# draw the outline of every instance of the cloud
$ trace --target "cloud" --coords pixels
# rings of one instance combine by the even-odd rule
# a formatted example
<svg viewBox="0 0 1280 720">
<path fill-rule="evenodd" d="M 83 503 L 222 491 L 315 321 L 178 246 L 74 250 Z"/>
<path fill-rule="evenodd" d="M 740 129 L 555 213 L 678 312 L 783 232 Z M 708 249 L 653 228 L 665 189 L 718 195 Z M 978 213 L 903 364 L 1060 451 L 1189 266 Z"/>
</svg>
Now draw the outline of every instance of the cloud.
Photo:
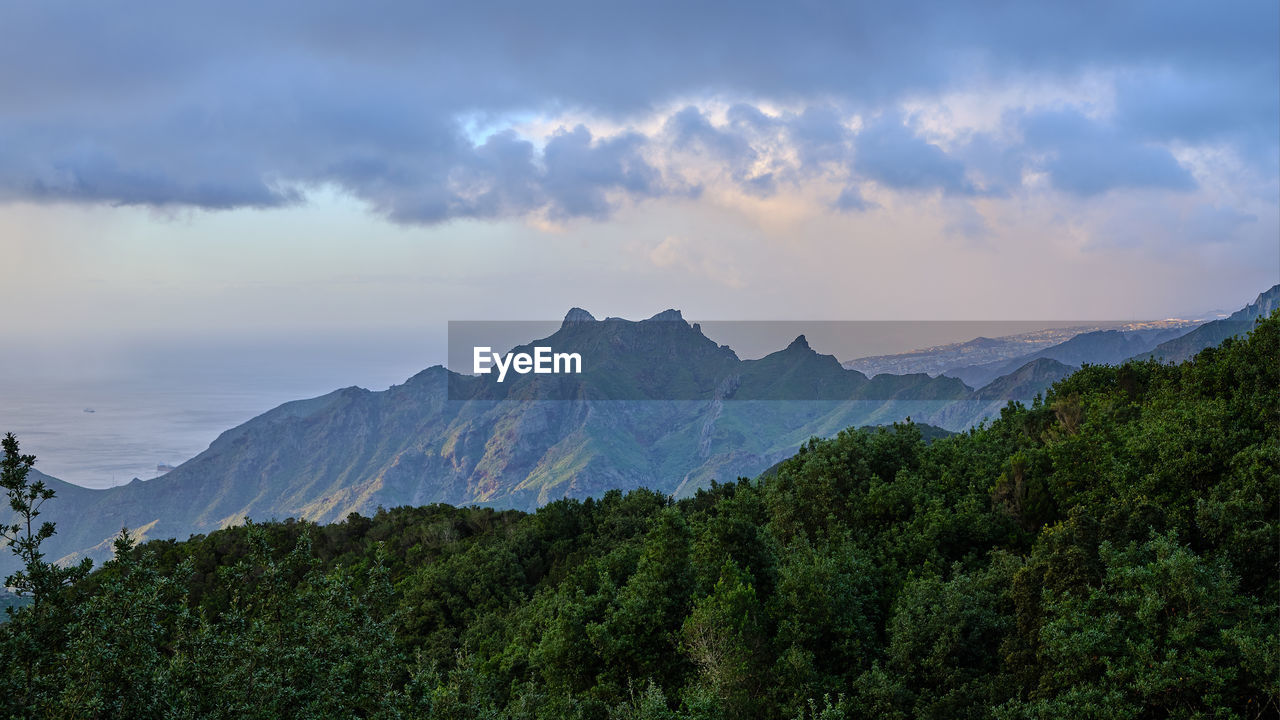
<svg viewBox="0 0 1280 720">
<path fill-rule="evenodd" d="M 874 209 L 877 205 L 865 199 L 860 190 L 856 185 L 850 184 L 842 189 L 833 206 L 836 210 L 847 212 L 859 212 Z"/>
<path fill-rule="evenodd" d="M 966 178 L 964 165 L 936 145 L 928 142 L 917 135 L 894 113 L 877 120 L 857 135 L 854 165 L 855 172 L 889 188 L 898 190 L 921 191 L 940 190 L 948 194 L 969 195 L 978 191 Z"/>
<path fill-rule="evenodd" d="M 835 108 L 828 105 L 817 105 L 806 108 L 787 124 L 788 137 L 796 149 L 802 169 L 811 172 L 819 171 L 828 164 L 845 164 L 850 156 L 850 142 L 852 135 L 846 124 L 845 120 Z"/>
<path fill-rule="evenodd" d="M 175 177 L 154 166 L 128 164 L 108 150 L 86 144 L 53 154 L 43 163 L 28 165 L 24 175 L 11 178 L 3 193 L 9 197 L 45 201 L 74 201 L 103 202 L 115 205 L 141 205 L 161 208 L 177 206 L 196 206 L 213 209 L 274 207 L 298 202 L 302 195 L 296 189 L 274 185 L 265 174 L 218 167 L 211 162 L 199 176 Z"/>
<path fill-rule="evenodd" d="M 668 117 L 664 128 L 671 136 L 673 146 L 677 149 L 693 149 L 701 151 L 718 161 L 735 168 L 740 168 L 748 165 L 756 159 L 757 154 L 743 137 L 732 132 L 718 130 L 697 107 L 687 106 Z"/>
<path fill-rule="evenodd" d="M 974 11 L 951 2 L 839 3 L 798 9 L 774 3 L 735 3 L 731 24 L 716 4 L 663 2 L 600 9 L 581 0 L 446 5 L 313 3 L 302 13 L 285 6 L 230 0 L 215 6 L 3 3 L 8 32 L 0 54 L 0 199 L 206 208 L 271 207 L 298 203 L 314 186 L 338 186 L 395 222 L 431 224 L 462 218 L 604 219 L 626 204 L 694 192 L 699 178 L 723 178 L 738 194 L 766 198 L 810 182 L 849 188 L 869 180 L 890 191 L 958 196 L 1016 192 L 1025 168 L 1039 168 L 1063 191 L 1086 198 L 1123 186 L 1183 191 L 1194 183 L 1168 151 L 1171 144 L 1219 144 L 1271 174 L 1280 161 L 1274 130 L 1280 122 L 1280 53 L 1274 29 L 1280 21 L 1276 3 L 1127 2 L 1106 4 L 1012 3 Z M 1018 107 L 1013 136 L 966 137 L 945 144 L 902 121 L 904 104 L 934 101 L 957 89 L 979 94 L 1018 84 L 1052 87 L 1090 74 L 1105 78 L 1115 88 L 1115 105 L 1100 117 L 1069 106 Z M 517 133 L 514 127 L 531 116 L 551 132 Z M 866 206 L 851 189 L 835 205 L 852 210 Z M 462 119 L 483 117 L 489 133 L 468 132 Z"/>
<path fill-rule="evenodd" d="M 1055 187 L 1078 196 L 1094 196 L 1119 188 L 1146 188 L 1182 191 L 1195 189 L 1196 183 L 1188 170 L 1182 167 L 1167 149 L 1146 143 L 1127 135 L 1123 130 L 1107 122 L 1094 120 L 1074 111 L 1043 111 L 1030 113 L 1022 119 L 1021 124 L 1028 148 L 1045 156 L 1042 165 Z"/>
<path fill-rule="evenodd" d="M 639 150 L 645 142 L 642 136 L 630 133 L 593 142 L 590 131 L 580 125 L 571 131 L 557 133 L 547 144 L 544 156 L 547 171 L 545 185 L 552 201 L 552 215 L 557 218 L 585 217 L 601 218 L 608 215 L 610 208 L 606 195 L 609 190 L 621 190 L 633 197 L 652 197 L 666 192 L 658 172 L 640 156 Z"/>
<path fill-rule="evenodd" d="M 1280 88 L 1280 75 L 1264 64 L 1260 67 L 1240 68 L 1229 74 L 1201 72 L 1178 74 L 1165 70 L 1126 74 L 1117 81 L 1116 124 L 1139 138 L 1160 143 L 1217 144 L 1236 147 L 1242 160 L 1269 175 L 1280 174 L 1280 90 L 1266 91 L 1266 87 Z"/>
<path fill-rule="evenodd" d="M 1237 241 L 1240 229 L 1258 223 L 1259 219 L 1257 215 L 1225 207 L 1202 204 L 1193 208 L 1186 216 L 1180 225 L 1184 238 L 1193 244 L 1220 243 Z"/>
<path fill-rule="evenodd" d="M 983 194 L 990 197 L 1007 196 L 1019 189 L 1023 183 L 1023 174 L 1031 160 L 1026 147 L 1011 139 L 987 132 L 975 132 L 953 150 L 953 156 L 964 165 L 968 176 L 975 178 L 975 183 L 983 188 Z"/>
<path fill-rule="evenodd" d="M 773 121 L 758 110 L 735 122 L 733 116 L 727 125 L 718 128 L 697 106 L 686 106 L 668 117 L 663 126 L 663 133 L 671 151 L 691 152 L 708 161 L 735 183 L 739 189 L 749 195 L 763 197 L 771 196 L 778 189 L 774 173 L 767 171 L 757 172 L 755 166 L 767 148 L 758 149 L 752 144 L 753 139 L 760 140 Z M 741 115 L 747 106 L 738 105 L 734 109 Z"/>
</svg>

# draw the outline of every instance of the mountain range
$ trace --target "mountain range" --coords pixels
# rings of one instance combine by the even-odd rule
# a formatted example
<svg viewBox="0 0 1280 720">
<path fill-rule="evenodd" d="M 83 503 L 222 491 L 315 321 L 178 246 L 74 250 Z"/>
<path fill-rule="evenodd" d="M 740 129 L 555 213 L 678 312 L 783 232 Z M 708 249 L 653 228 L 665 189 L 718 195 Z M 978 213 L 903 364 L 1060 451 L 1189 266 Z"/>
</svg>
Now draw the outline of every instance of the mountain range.
<svg viewBox="0 0 1280 720">
<path fill-rule="evenodd" d="M 894 374 L 926 373 L 932 375 L 943 374 L 955 368 L 980 365 L 1022 357 L 1042 349 L 1057 345 L 1083 333 L 1123 327 L 1119 324 L 1102 325 L 1089 324 L 1050 328 L 996 337 L 979 337 L 963 342 L 934 346 L 906 352 L 856 358 L 842 363 L 845 368 L 859 371 L 870 376 L 883 373 Z"/>
<path fill-rule="evenodd" d="M 1031 362 L 1045 358 L 1074 370 L 1084 364 L 1115 364 L 1149 351 L 1168 341 L 1186 333 L 1186 327 L 1126 331 L 1110 329 L 1081 333 L 1059 344 L 1022 356 L 980 364 L 956 367 L 946 370 L 943 375 L 960 379 L 973 388 L 981 388 Z"/>
<path fill-rule="evenodd" d="M 498 384 L 491 376 L 467 376 L 436 365 L 382 392 L 349 387 L 318 397 L 286 403 L 218 436 L 206 450 L 159 478 L 96 491 L 41 476 L 58 494 L 45 515 L 59 530 L 45 545 L 51 558 L 109 557 L 112 537 L 125 525 L 145 538 L 184 537 L 252 519 L 296 517 L 324 523 L 383 507 L 440 503 L 530 509 L 559 498 L 597 496 L 610 489 L 650 488 L 678 496 L 688 495 L 712 481 L 754 476 L 792 453 L 811 436 L 829 436 L 847 427 L 892 423 L 907 417 L 955 432 L 996 414 L 1009 400 L 1027 401 L 1082 363 L 1116 362 L 1140 353 L 1183 353 L 1248 329 L 1255 317 L 1277 306 L 1279 285 L 1236 314 L 1173 338 L 1172 329 L 1083 333 L 1060 344 L 988 368 L 989 363 L 957 372 L 975 383 L 948 374 L 865 375 L 811 349 L 803 335 L 783 349 L 759 359 L 743 360 L 671 309 L 646 320 L 598 319 L 575 307 L 554 334 L 514 350 L 543 346 L 579 352 L 593 361 L 576 376 L 520 375 Z M 9 572 L 13 561 L 4 558 L 0 571 Z"/>
<path fill-rule="evenodd" d="M 1259 317 L 1266 317 L 1280 307 L 1280 284 L 1257 296 L 1253 303 L 1233 313 L 1226 318 L 1207 323 L 1186 334 L 1178 336 L 1163 342 L 1150 351 L 1137 356 L 1138 359 L 1154 358 L 1167 362 L 1182 362 L 1188 360 L 1200 350 L 1206 347 L 1216 346 L 1229 337 L 1237 336 L 1248 331 Z"/>
<path fill-rule="evenodd" d="M 1177 319 L 1059 327 L 994 338 L 981 337 L 965 342 L 926 348 L 898 354 L 865 357 L 843 362 L 844 367 L 868 373 L 883 372 L 898 374 L 921 372 L 958 378 L 971 387 L 980 389 L 1038 359 L 1052 359 L 1072 369 L 1088 364 L 1114 364 L 1129 359 L 1159 359 L 1169 362 L 1184 362 L 1201 349 L 1219 344 L 1225 339 L 1248 331 L 1258 317 L 1267 316 L 1280 304 L 1280 286 L 1274 286 L 1258 296 L 1253 303 L 1228 315 L 1217 311 L 1198 315 L 1196 319 Z"/>
</svg>

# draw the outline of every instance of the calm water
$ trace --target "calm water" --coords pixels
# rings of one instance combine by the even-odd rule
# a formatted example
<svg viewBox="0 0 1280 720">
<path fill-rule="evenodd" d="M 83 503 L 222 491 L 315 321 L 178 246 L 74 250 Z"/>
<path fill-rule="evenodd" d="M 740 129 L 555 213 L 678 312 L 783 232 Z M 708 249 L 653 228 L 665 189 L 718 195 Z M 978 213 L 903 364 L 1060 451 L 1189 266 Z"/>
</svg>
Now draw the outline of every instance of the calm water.
<svg viewBox="0 0 1280 720">
<path fill-rule="evenodd" d="M 0 360 L 0 432 L 15 432 L 24 451 L 37 455 L 37 469 L 66 481 L 90 487 L 107 487 L 157 475 L 157 464 L 177 465 L 204 450 L 222 432 L 287 401 L 320 395 L 350 385 L 383 390 L 433 363 L 425 341 L 404 333 L 333 339 L 260 339 L 74 344 L 9 351 Z"/>
</svg>

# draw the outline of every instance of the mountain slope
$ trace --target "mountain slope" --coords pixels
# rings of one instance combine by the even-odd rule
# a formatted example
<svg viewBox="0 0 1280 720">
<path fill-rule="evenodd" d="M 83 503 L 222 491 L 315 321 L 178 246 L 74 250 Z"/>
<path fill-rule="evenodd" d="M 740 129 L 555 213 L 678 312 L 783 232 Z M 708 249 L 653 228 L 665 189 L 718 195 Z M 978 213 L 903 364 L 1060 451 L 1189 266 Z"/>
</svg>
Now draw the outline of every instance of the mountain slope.
<svg viewBox="0 0 1280 720">
<path fill-rule="evenodd" d="M 1031 361 L 1009 374 L 996 379 L 976 391 L 970 399 L 952 404 L 931 419 L 941 426 L 949 428 L 962 428 L 974 425 L 985 419 L 998 417 L 1001 411 L 1011 400 L 1027 404 L 1038 395 L 1042 395 L 1056 382 L 1072 374 L 1077 369 L 1050 358 L 1041 357 Z"/>
<path fill-rule="evenodd" d="M 1135 359 L 1155 358 L 1169 362 L 1182 362 L 1189 359 L 1201 350 L 1218 345 L 1229 337 L 1237 337 L 1252 329 L 1258 318 L 1269 316 L 1280 304 L 1280 285 L 1276 285 L 1260 294 L 1253 303 L 1223 319 L 1209 322 L 1182 336 L 1163 342 L 1150 351 L 1136 355 Z"/>
<path fill-rule="evenodd" d="M 981 388 L 999 377 L 1007 375 L 1035 360 L 1048 359 L 1077 368 L 1084 364 L 1116 364 L 1136 355 L 1147 351 L 1185 332 L 1184 328 L 1163 328 L 1137 331 L 1103 330 L 1079 334 L 1064 342 L 1018 358 L 956 368 L 946 371 L 945 375 L 960 379 L 971 387 Z"/>
<path fill-rule="evenodd" d="M 1079 334 L 1110 328 L 1098 325 L 1081 325 L 1069 327 L 1052 328 L 997 337 L 978 337 L 968 341 L 925 348 L 904 353 L 856 358 L 843 363 L 844 367 L 871 375 L 883 373 L 904 374 L 924 372 L 932 375 L 943 374 L 957 368 L 997 363 L 1025 357 L 1036 351 L 1059 344 Z"/>
</svg>

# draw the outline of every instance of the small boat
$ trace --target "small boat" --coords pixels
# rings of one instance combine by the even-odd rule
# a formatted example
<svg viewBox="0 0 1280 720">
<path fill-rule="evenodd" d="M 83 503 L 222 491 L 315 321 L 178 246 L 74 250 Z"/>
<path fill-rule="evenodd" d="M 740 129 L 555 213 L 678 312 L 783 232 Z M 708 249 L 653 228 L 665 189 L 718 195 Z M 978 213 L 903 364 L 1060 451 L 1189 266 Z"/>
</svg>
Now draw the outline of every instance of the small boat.
<svg viewBox="0 0 1280 720">
<path fill-rule="evenodd" d="M 91 413 L 91 414 L 96 412 L 96 410 L 92 408 L 84 408 L 83 411 L 85 413 Z"/>
</svg>

